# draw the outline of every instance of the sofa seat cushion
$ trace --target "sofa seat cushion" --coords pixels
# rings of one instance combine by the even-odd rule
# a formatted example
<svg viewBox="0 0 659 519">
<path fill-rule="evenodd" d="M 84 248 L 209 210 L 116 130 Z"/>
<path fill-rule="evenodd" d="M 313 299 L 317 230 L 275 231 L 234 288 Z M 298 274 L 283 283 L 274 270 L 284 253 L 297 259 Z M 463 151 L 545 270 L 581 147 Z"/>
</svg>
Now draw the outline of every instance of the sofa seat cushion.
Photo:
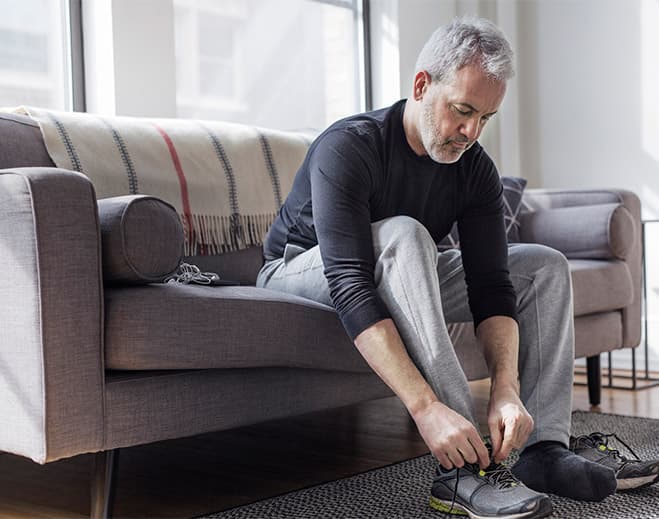
<svg viewBox="0 0 659 519">
<path fill-rule="evenodd" d="M 600 312 L 620 309 L 630 304 L 633 299 L 633 284 L 630 272 L 627 264 L 621 261 L 589 260 L 569 260 L 573 283 L 574 303 L 574 315 L 579 316 Z"/>
<path fill-rule="evenodd" d="M 370 372 L 369 368 L 346 334 L 335 312 L 329 307 L 295 296 L 250 286 L 230 286 L 224 287 L 169 284 L 152 284 L 143 286 L 107 288 L 105 292 L 105 352 L 106 368 L 126 370 L 279 367 L 309 368 L 355 372 Z"/>
</svg>

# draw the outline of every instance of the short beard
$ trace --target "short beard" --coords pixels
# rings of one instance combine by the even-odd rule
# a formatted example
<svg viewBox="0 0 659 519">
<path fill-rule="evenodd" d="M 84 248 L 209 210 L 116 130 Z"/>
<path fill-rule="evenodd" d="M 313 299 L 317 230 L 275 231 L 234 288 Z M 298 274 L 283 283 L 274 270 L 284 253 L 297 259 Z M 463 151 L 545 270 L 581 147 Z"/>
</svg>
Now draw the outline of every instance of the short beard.
<svg viewBox="0 0 659 519">
<path fill-rule="evenodd" d="M 421 114 L 419 131 L 424 148 L 429 157 L 435 162 L 442 164 L 448 164 L 457 162 L 466 150 L 470 148 L 473 142 L 468 145 L 464 151 L 451 158 L 448 152 L 444 155 L 445 147 L 451 141 L 445 139 L 435 131 L 437 127 L 434 106 L 436 98 L 439 93 L 437 87 L 431 87 L 421 102 Z"/>
<path fill-rule="evenodd" d="M 425 149 L 430 158 L 436 162 L 441 163 L 442 161 L 437 152 L 438 143 L 438 139 L 435 133 L 435 126 L 434 103 L 437 96 L 437 92 L 432 86 L 422 101 L 421 110 L 420 133 L 422 142 Z"/>
</svg>

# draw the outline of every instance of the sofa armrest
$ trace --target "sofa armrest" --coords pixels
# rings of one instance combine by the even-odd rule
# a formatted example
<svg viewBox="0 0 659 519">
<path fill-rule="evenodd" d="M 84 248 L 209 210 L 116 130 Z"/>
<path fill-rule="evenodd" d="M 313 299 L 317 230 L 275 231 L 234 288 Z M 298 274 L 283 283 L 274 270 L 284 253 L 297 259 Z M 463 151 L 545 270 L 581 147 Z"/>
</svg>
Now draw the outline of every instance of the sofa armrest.
<svg viewBox="0 0 659 519">
<path fill-rule="evenodd" d="M 623 347 L 636 347 L 640 342 L 641 337 L 642 249 L 643 245 L 641 241 L 641 205 L 640 200 L 636 194 L 630 191 L 619 189 L 527 189 L 524 194 L 523 201 L 523 212 L 538 211 L 543 209 L 574 208 L 582 206 L 613 204 L 620 204 L 630 213 L 633 224 L 634 240 L 623 261 L 629 269 L 633 285 L 633 298 L 632 303 L 622 309 Z M 624 226 L 618 231 L 613 228 L 612 232 L 623 232 Z M 618 236 L 613 235 L 610 240 L 619 240 Z"/>
<path fill-rule="evenodd" d="M 0 450 L 22 455 L 41 463 L 81 453 L 100 450 L 103 446 L 104 388 L 103 329 L 103 299 L 100 254 L 100 236 L 96 201 L 92 183 L 82 174 L 54 168 L 20 168 L 0 170 L 0 358 Z"/>
</svg>

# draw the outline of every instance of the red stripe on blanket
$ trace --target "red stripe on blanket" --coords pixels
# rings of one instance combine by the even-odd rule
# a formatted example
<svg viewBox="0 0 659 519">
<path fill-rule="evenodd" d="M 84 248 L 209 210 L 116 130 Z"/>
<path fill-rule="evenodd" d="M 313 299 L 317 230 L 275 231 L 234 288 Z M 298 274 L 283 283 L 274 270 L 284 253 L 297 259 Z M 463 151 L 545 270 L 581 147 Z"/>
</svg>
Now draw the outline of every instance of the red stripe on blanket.
<svg viewBox="0 0 659 519">
<path fill-rule="evenodd" d="M 183 212 L 185 217 L 188 234 L 189 243 L 188 244 L 192 249 L 195 239 L 188 190 L 186 177 L 183 171 L 179 157 L 175 147 L 170 137 L 165 130 L 153 122 L 153 125 L 163 138 L 169 150 L 180 184 Z"/>
</svg>

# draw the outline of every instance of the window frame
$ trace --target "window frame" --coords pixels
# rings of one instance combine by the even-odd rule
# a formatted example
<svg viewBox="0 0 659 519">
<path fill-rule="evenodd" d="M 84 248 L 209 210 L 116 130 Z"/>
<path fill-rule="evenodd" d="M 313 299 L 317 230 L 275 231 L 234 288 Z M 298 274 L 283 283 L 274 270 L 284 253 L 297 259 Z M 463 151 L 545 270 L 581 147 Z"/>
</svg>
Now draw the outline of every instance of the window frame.
<svg viewBox="0 0 659 519">
<path fill-rule="evenodd" d="M 69 75 L 70 79 L 69 100 L 69 105 L 71 110 L 77 112 L 86 112 L 85 71 L 83 42 L 82 0 L 66 0 L 67 8 L 67 31 L 68 37 L 67 48 L 69 55 Z"/>
<path fill-rule="evenodd" d="M 85 70 L 84 51 L 83 0 L 65 0 L 66 20 L 67 26 L 65 31 L 68 38 L 66 45 L 68 56 L 70 85 L 68 102 L 70 110 L 78 112 L 86 112 Z M 334 5 L 351 9 L 359 26 L 358 35 L 359 41 L 355 42 L 358 49 L 361 66 L 361 79 L 363 106 L 366 111 L 373 110 L 373 97 L 371 59 L 371 34 L 370 11 L 370 0 L 311 0 L 316 2 Z"/>
<path fill-rule="evenodd" d="M 356 42 L 359 54 L 359 60 L 362 66 L 361 75 L 361 80 L 363 87 L 362 93 L 365 111 L 369 111 L 373 110 L 373 97 L 372 78 L 371 55 L 371 31 L 370 8 L 370 0 L 310 0 L 319 3 L 323 3 L 351 9 L 353 12 L 355 20 L 360 28 L 357 32 L 358 41 Z"/>
</svg>

